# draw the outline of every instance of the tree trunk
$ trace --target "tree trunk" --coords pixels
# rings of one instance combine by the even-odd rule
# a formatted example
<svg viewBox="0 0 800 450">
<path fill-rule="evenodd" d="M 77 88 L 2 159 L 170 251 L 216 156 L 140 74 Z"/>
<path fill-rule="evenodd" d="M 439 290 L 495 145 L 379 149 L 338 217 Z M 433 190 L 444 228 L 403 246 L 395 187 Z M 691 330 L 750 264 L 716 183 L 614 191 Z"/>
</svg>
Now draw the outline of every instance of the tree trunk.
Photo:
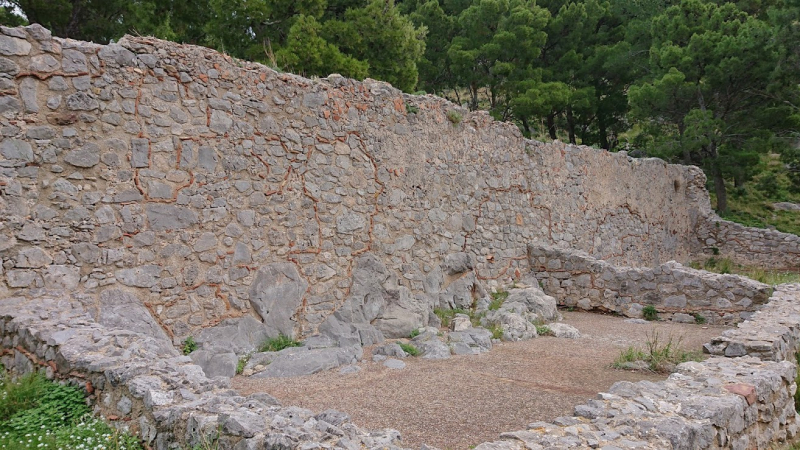
<svg viewBox="0 0 800 450">
<path fill-rule="evenodd" d="M 532 134 L 531 133 L 530 127 L 526 117 L 520 117 L 520 120 L 522 124 L 525 137 L 530 138 Z"/>
<path fill-rule="evenodd" d="M 552 140 L 556 140 L 557 138 L 555 120 L 555 112 L 551 111 L 547 116 L 547 123 L 548 131 L 549 135 Z"/>
<path fill-rule="evenodd" d="M 577 144 L 576 140 L 575 131 L 575 124 L 571 106 L 567 106 L 566 111 L 567 127 L 569 139 L 570 144 Z"/>
<path fill-rule="evenodd" d="M 716 207 L 717 213 L 721 215 L 727 212 L 728 207 L 727 202 L 727 193 L 722 172 L 715 160 L 713 164 L 712 173 L 715 193 L 717 203 Z"/>
<path fill-rule="evenodd" d="M 598 107 L 597 117 L 598 123 L 598 130 L 600 142 L 600 146 L 605 149 L 610 151 L 611 150 L 607 134 L 607 131 L 605 122 L 605 118 L 601 111 L 600 111 Z"/>
</svg>

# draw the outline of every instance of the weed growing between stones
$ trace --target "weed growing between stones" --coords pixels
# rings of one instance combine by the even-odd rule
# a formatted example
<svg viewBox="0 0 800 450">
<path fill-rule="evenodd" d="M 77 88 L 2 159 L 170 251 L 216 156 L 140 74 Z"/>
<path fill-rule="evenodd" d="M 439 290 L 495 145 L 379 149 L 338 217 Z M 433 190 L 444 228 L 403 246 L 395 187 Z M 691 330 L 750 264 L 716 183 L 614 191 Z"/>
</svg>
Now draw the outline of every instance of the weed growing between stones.
<svg viewBox="0 0 800 450">
<path fill-rule="evenodd" d="M 492 300 L 488 306 L 488 310 L 494 311 L 499 309 L 502 305 L 510 293 L 506 291 L 499 291 L 491 293 Z"/>
<path fill-rule="evenodd" d="M 197 349 L 197 344 L 191 335 L 182 342 L 182 352 L 184 355 L 188 355 Z"/>
<path fill-rule="evenodd" d="M 652 305 L 648 305 L 642 308 L 643 319 L 650 321 L 654 321 L 658 320 L 658 312 L 654 306 Z"/>
<path fill-rule="evenodd" d="M 664 338 L 659 331 L 655 330 L 647 334 L 647 339 L 643 348 L 631 346 L 623 350 L 611 366 L 618 369 L 647 369 L 654 372 L 665 373 L 672 372 L 677 364 L 689 361 L 702 361 L 702 353 L 695 351 L 688 351 L 681 346 L 682 336 L 676 339 L 671 335 Z"/>
<path fill-rule="evenodd" d="M 419 351 L 414 345 L 407 343 L 402 343 L 402 342 L 398 344 L 404 352 L 411 356 L 417 356 L 419 355 Z"/>
<path fill-rule="evenodd" d="M 269 338 L 265 341 L 262 344 L 259 348 L 259 352 L 275 352 L 291 347 L 298 347 L 303 346 L 301 342 L 297 341 L 290 337 L 282 334 L 277 335 L 279 336 L 273 338 Z"/>
<path fill-rule="evenodd" d="M 420 329 L 417 328 L 417 329 L 412 330 L 409 336 L 410 339 L 412 339 L 419 335 L 420 333 Z"/>
<path fill-rule="evenodd" d="M 535 325 L 537 332 L 538 336 L 553 336 L 554 334 L 552 330 L 546 325 Z"/>
<path fill-rule="evenodd" d="M 408 103 L 405 103 L 405 108 L 408 114 L 415 114 L 419 113 L 419 107 L 416 106 Z"/>
<path fill-rule="evenodd" d="M 472 316 L 471 312 L 461 308 L 448 309 L 444 308 L 435 308 L 434 313 L 440 320 L 443 327 L 448 328 L 450 325 L 453 318 L 457 314 L 464 314 Z"/>
<path fill-rule="evenodd" d="M 45 449 L 142 450 L 141 446 L 135 437 L 114 429 L 101 419 L 91 417 L 83 392 L 76 387 L 58 384 L 48 380 L 40 374 L 32 373 L 13 381 L 4 376 L 0 381 L 0 449 Z"/>
<path fill-rule="evenodd" d="M 237 375 L 243 374 L 242 373 L 251 356 L 252 355 L 248 354 L 247 355 L 240 357 L 237 363 L 236 372 Z"/>
<path fill-rule="evenodd" d="M 707 319 L 699 313 L 692 313 L 692 315 L 695 319 L 695 323 L 698 324 L 705 324 L 707 321 Z"/>
<path fill-rule="evenodd" d="M 497 324 L 490 324 L 490 325 L 486 327 L 492 334 L 492 339 L 502 339 L 504 332 L 504 331 L 501 325 Z"/>
<path fill-rule="evenodd" d="M 447 118 L 454 126 L 456 126 L 461 122 L 463 118 L 461 114 L 458 112 L 454 110 L 449 110 L 445 113 Z"/>
</svg>

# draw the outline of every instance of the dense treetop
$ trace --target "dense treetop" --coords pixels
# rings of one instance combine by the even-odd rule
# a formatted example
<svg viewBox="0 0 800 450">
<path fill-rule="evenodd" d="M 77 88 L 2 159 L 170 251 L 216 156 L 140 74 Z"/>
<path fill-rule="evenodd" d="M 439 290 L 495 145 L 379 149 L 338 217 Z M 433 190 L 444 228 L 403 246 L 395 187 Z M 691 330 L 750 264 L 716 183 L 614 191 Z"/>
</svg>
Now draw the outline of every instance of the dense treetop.
<svg viewBox="0 0 800 450">
<path fill-rule="evenodd" d="M 771 186 L 792 196 L 800 191 L 800 151 L 797 144 L 800 117 L 800 0 L 575 0 L 0 0 L 0 20 L 3 24 L 40 23 L 59 36 L 105 43 L 131 33 L 208 46 L 240 58 L 263 62 L 275 68 L 311 76 L 325 76 L 333 72 L 360 79 L 368 76 L 387 81 L 407 92 L 423 91 L 440 95 L 472 109 L 487 109 L 495 118 L 516 122 L 526 135 L 542 139 L 557 139 L 696 165 L 705 169 L 720 212 L 728 210 L 728 191 L 738 192 L 754 176 L 760 186 Z M 783 159 L 777 170 L 764 163 L 777 154 Z"/>
</svg>

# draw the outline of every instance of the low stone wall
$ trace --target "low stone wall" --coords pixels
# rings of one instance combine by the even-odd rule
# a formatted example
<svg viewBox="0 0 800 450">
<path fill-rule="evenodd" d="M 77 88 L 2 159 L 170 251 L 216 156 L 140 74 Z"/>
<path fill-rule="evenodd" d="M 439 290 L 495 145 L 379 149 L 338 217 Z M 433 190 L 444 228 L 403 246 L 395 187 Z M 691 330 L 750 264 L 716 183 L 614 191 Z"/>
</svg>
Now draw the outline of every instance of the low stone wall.
<svg viewBox="0 0 800 450">
<path fill-rule="evenodd" d="M 546 293 L 556 298 L 560 305 L 588 310 L 599 310 L 619 313 L 629 317 L 641 317 L 643 308 L 648 305 L 654 306 L 662 319 L 686 322 L 695 322 L 694 314 L 700 315 L 711 323 L 733 324 L 747 318 L 767 301 L 771 291 L 770 286 L 740 276 L 716 274 L 689 268 L 672 261 L 650 268 L 620 267 L 605 261 L 595 259 L 583 252 L 535 244 L 529 244 L 528 249 L 529 264 L 534 275 Z"/>
<path fill-rule="evenodd" d="M 213 439 L 219 432 L 219 449 L 301 448 L 304 443 L 316 448 L 386 448 L 399 450 L 400 436 L 395 430 L 367 432 L 353 425 L 346 414 L 330 410 L 317 414 L 297 407 L 282 407 L 268 394 L 237 395 L 223 378 L 209 380 L 195 364 L 160 341 L 137 333 L 106 327 L 92 321 L 79 302 L 54 293 L 30 300 L 15 298 L 0 303 L 1 363 L 17 372 L 40 370 L 55 378 L 66 379 L 84 386 L 94 401 L 96 410 L 139 435 L 154 449 L 185 448 Z M 621 382 L 585 405 L 576 406 L 574 417 L 561 417 L 551 423 L 539 422 L 530 424 L 527 430 L 503 433 L 498 441 L 479 445 L 480 450 L 586 447 L 673 449 L 766 449 L 797 436 L 797 418 L 792 395 L 796 389 L 794 356 L 800 340 L 800 285 L 781 285 L 768 304 L 748 322 L 708 345 L 716 349 L 723 340 L 729 348 L 738 344 L 747 355 L 737 358 L 714 357 L 702 363 L 685 363 L 665 382 Z"/>
<path fill-rule="evenodd" d="M 723 220 L 711 213 L 700 221 L 697 230 L 697 236 L 705 253 L 710 255 L 717 254 L 730 257 L 741 264 L 773 269 L 797 272 L 800 268 L 800 237 L 792 234 L 784 233 L 775 230 L 746 227 L 740 224 Z"/>
<path fill-rule="evenodd" d="M 767 305 L 735 331 L 727 332 L 723 340 L 730 346 L 741 345 L 746 356 L 733 358 L 713 357 L 701 363 L 691 362 L 678 365 L 678 371 L 663 382 L 618 382 L 606 393 L 599 394 L 597 399 L 575 408 L 575 416 L 558 418 L 551 423 L 539 422 L 530 424 L 526 430 L 503 433 L 498 441 L 478 445 L 475 450 L 512 450 L 554 448 L 602 448 L 697 449 L 772 449 L 779 443 L 795 439 L 798 425 L 794 404 L 796 366 L 794 358 L 800 336 L 800 285 L 780 285 Z"/>
<path fill-rule="evenodd" d="M 16 374 L 39 370 L 52 378 L 66 380 L 84 387 L 92 400 L 96 411 L 109 418 L 116 418 L 112 423 L 141 437 L 149 447 L 157 450 L 192 448 L 219 438 L 219 449 L 276 449 L 313 448 L 391 448 L 399 442 L 399 432 L 392 430 L 368 432 L 353 425 L 346 414 L 331 409 L 314 415 L 311 411 L 296 407 L 282 407 L 271 395 L 259 393 L 243 398 L 230 388 L 228 378 L 208 379 L 200 368 L 163 341 L 134 332 L 106 327 L 93 321 L 79 302 L 61 293 L 33 299 L 11 298 L 0 303 L 1 363 Z"/>
</svg>

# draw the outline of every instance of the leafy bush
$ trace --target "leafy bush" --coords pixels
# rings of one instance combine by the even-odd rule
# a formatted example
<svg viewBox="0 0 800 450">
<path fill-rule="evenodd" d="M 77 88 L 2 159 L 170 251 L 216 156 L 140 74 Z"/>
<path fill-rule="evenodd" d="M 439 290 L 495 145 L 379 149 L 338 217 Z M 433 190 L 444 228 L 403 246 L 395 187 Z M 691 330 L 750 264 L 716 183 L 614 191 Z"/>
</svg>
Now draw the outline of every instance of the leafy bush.
<svg viewBox="0 0 800 450">
<path fill-rule="evenodd" d="M 546 325 L 536 325 L 537 334 L 541 336 L 550 336 L 554 335 L 553 331 Z"/>
<path fill-rule="evenodd" d="M 303 345 L 302 342 L 297 341 L 290 337 L 282 334 L 280 334 L 276 337 L 272 338 L 268 338 L 259 348 L 259 352 L 275 352 L 291 347 L 299 347 Z"/>
<path fill-rule="evenodd" d="M 417 328 L 417 329 L 412 330 L 409 337 L 412 339 L 419 335 L 420 333 L 420 329 Z"/>
<path fill-rule="evenodd" d="M 188 336 L 182 343 L 182 351 L 184 355 L 188 355 L 197 349 L 198 347 L 197 343 L 195 341 L 192 336 Z"/>
<path fill-rule="evenodd" d="M 658 320 L 658 312 L 654 306 L 652 305 L 647 305 L 642 309 L 642 313 L 645 320 L 652 321 Z"/>
<path fill-rule="evenodd" d="M 414 345 L 407 343 L 399 343 L 399 345 L 404 352 L 411 356 L 417 356 L 419 355 L 419 351 Z"/>
<path fill-rule="evenodd" d="M 420 112 L 419 107 L 408 103 L 405 103 L 405 108 L 408 114 L 416 114 Z"/>
</svg>

